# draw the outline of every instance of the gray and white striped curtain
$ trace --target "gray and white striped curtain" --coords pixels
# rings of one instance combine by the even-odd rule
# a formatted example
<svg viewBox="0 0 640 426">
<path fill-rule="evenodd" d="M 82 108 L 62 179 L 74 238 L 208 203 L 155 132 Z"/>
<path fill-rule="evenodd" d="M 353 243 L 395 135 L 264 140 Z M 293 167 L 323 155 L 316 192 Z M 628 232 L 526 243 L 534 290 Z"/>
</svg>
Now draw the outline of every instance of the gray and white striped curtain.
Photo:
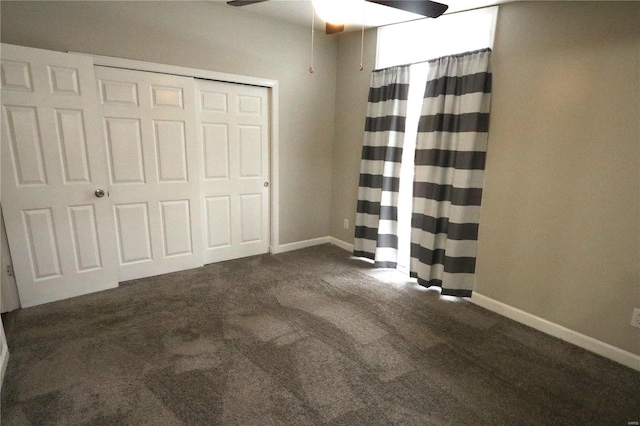
<svg viewBox="0 0 640 426">
<path fill-rule="evenodd" d="M 397 211 L 400 173 L 406 118 L 410 65 L 393 67 L 373 72 L 369 96 L 360 175 L 354 245 L 354 255 L 375 260 L 375 267 L 395 268 L 397 264 L 398 237 L 397 232 Z"/>
<path fill-rule="evenodd" d="M 430 62 L 429 71 L 416 143 L 412 222 L 410 274 L 423 286 L 442 286 L 442 294 L 467 297 L 471 295 L 474 283 L 478 231 L 487 144 L 491 89 L 490 49 L 440 58 Z"/>
</svg>

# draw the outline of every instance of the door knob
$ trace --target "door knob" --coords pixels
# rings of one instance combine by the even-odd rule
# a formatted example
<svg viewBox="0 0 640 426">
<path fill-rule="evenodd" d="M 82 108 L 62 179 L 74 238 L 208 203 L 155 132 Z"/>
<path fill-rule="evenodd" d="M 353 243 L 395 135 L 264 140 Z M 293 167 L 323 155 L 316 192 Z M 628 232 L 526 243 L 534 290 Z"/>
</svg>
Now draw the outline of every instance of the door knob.
<svg viewBox="0 0 640 426">
<path fill-rule="evenodd" d="M 99 198 L 101 198 L 105 196 L 106 192 L 102 189 L 99 189 L 95 190 L 95 196 Z"/>
</svg>

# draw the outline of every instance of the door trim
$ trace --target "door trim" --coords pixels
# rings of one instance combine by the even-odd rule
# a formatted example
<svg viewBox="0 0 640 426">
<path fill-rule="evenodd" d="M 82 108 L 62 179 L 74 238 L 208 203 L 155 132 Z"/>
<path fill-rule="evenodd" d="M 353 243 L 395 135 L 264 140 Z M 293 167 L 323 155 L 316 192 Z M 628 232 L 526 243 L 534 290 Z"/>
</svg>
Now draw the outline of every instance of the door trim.
<svg viewBox="0 0 640 426">
<path fill-rule="evenodd" d="M 277 80 L 200 69 L 114 57 L 95 55 L 81 52 L 69 51 L 74 54 L 88 56 L 92 58 L 95 66 L 102 66 L 166 74 L 232 83 L 265 87 L 269 89 L 269 105 L 271 113 L 269 124 L 270 128 L 270 187 L 271 191 L 270 198 L 270 253 L 276 253 L 280 252 L 279 225 L 279 81 Z"/>
</svg>

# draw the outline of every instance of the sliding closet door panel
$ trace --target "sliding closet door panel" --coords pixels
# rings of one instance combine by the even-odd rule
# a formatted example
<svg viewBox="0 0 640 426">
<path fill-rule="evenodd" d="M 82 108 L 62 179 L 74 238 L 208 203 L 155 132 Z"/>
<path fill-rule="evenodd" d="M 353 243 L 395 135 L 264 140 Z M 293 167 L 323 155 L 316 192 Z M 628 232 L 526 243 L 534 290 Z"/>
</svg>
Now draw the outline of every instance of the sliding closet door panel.
<svg viewBox="0 0 640 426">
<path fill-rule="evenodd" d="M 96 190 L 110 191 L 105 159 L 106 151 L 101 141 L 96 85 L 92 60 L 82 56 L 2 44 L 2 181 L 3 209 L 21 305 L 27 307 L 89 293 L 117 286 L 117 266 L 115 237 L 110 224 L 111 206 L 108 197 L 99 198 L 94 195 Z"/>
<path fill-rule="evenodd" d="M 202 198 L 205 226 L 205 237 L 204 262 L 208 263 L 266 253 L 269 249 L 269 124 L 268 89 L 259 87 L 202 80 L 196 80 L 199 136 L 203 154 L 202 165 L 203 169 Z"/>
<path fill-rule="evenodd" d="M 113 207 L 111 224 L 117 237 L 119 268 L 119 279 L 123 281 L 202 266 L 202 235 L 200 202 L 201 158 L 197 135 L 194 82 L 193 78 L 103 67 L 96 67 L 102 124 L 102 139 L 106 148 Z"/>
</svg>

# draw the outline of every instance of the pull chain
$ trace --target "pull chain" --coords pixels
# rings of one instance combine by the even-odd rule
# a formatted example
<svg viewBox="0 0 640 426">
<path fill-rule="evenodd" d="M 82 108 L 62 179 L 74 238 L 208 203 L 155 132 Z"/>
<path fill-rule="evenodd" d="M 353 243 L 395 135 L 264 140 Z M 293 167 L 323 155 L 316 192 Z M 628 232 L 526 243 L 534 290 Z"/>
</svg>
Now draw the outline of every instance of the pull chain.
<svg viewBox="0 0 640 426">
<path fill-rule="evenodd" d="M 314 57 L 314 43 L 315 23 L 315 11 L 312 7 L 312 16 L 311 37 L 311 61 L 310 59 L 311 65 L 308 72 L 313 73 L 315 72 L 315 70 L 313 65 Z"/>
<path fill-rule="evenodd" d="M 361 43 L 360 60 L 359 71 L 363 71 L 364 67 L 363 66 L 364 46 L 365 23 L 365 8 L 363 4 L 362 22 L 361 35 Z"/>
</svg>

